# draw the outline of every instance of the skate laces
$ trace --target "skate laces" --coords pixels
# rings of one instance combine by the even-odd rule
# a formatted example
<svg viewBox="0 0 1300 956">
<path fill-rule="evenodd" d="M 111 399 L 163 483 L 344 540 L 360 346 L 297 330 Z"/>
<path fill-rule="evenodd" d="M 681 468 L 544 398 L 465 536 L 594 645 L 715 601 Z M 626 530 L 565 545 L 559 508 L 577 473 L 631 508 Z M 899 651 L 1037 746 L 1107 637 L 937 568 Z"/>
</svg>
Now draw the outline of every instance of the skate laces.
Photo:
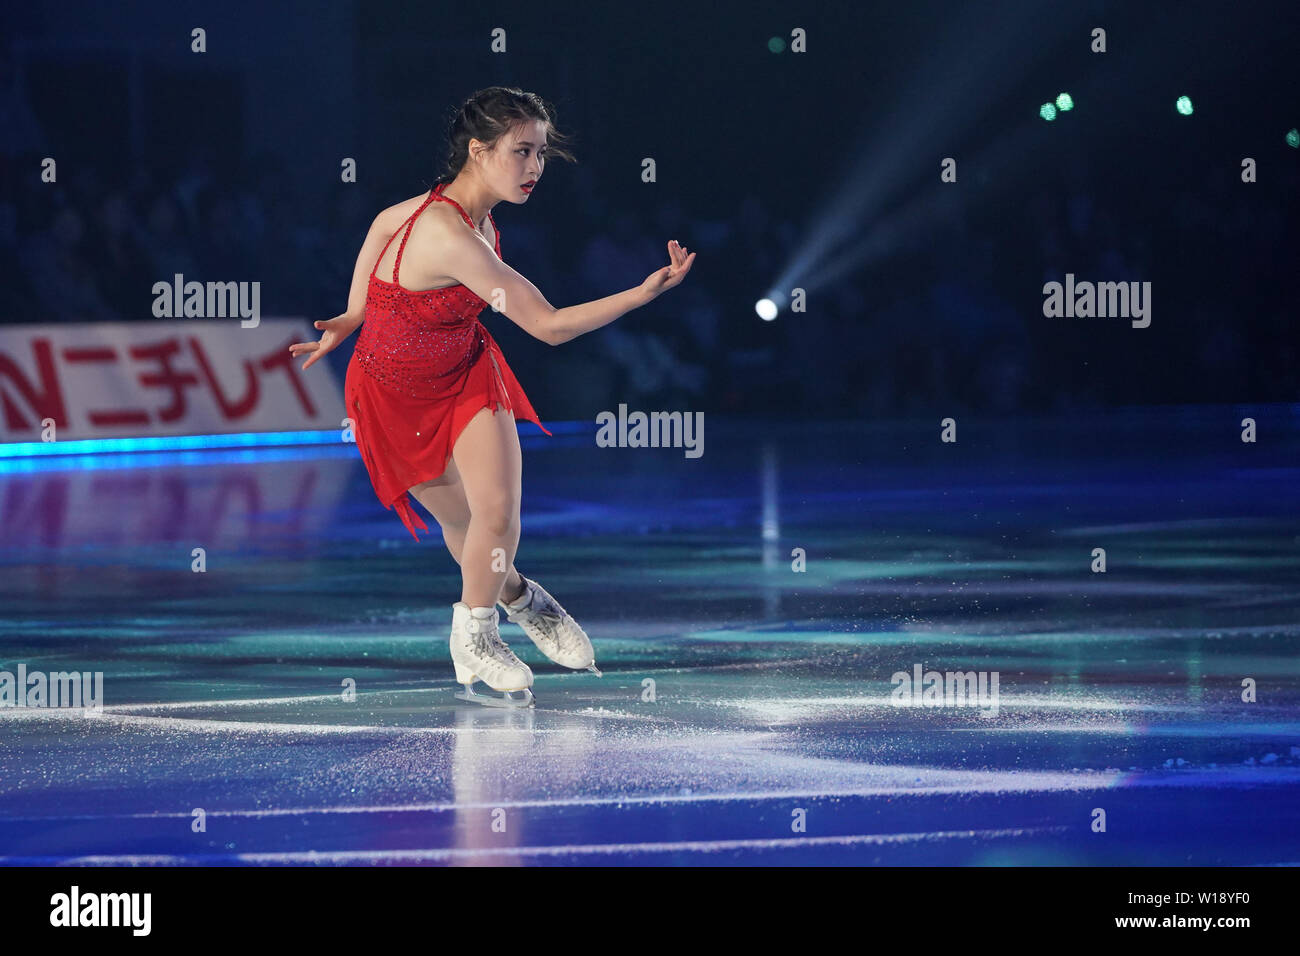
<svg viewBox="0 0 1300 956">
<path fill-rule="evenodd" d="M 542 627 L 548 637 L 559 645 L 575 642 L 577 637 L 569 633 L 568 629 L 563 626 L 567 612 L 550 595 L 543 592 L 539 592 L 541 607 L 532 610 L 533 619 Z M 571 640 L 566 642 L 566 637 Z"/>
<path fill-rule="evenodd" d="M 541 586 L 525 579 L 529 601 L 524 607 L 514 610 L 507 607 L 506 619 L 513 623 L 520 624 L 534 641 L 552 645 L 561 653 L 577 653 L 583 649 L 583 642 L 576 625 L 562 606 Z"/>
<path fill-rule="evenodd" d="M 513 665 L 521 665 L 522 663 L 500 637 L 498 628 L 490 626 L 490 619 L 486 620 L 471 617 L 466 625 L 466 632 L 470 634 L 474 650 L 483 656 L 498 659 L 503 659 Z"/>
</svg>

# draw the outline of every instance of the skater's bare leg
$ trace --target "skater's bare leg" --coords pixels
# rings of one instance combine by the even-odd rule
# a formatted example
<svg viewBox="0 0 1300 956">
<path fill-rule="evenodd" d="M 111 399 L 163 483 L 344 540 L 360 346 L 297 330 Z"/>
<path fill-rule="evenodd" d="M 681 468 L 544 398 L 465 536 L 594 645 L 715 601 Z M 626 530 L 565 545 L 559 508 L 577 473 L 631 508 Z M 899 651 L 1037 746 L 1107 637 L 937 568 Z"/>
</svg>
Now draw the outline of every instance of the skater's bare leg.
<svg viewBox="0 0 1300 956">
<path fill-rule="evenodd" d="M 501 407 L 495 412 L 485 407 L 476 414 L 457 439 L 452 455 L 460 476 L 470 516 L 461 547 L 462 601 L 471 607 L 495 606 L 508 576 L 519 543 L 522 458 L 513 414 Z"/>
<path fill-rule="evenodd" d="M 449 460 L 445 474 L 436 479 L 413 486 L 408 491 L 434 518 L 440 526 L 444 541 L 451 555 L 458 565 L 462 562 L 463 547 L 471 516 L 462 481 L 454 460 Z M 523 580 L 512 563 L 509 568 L 500 598 L 508 603 L 522 595 L 524 588 Z"/>
</svg>

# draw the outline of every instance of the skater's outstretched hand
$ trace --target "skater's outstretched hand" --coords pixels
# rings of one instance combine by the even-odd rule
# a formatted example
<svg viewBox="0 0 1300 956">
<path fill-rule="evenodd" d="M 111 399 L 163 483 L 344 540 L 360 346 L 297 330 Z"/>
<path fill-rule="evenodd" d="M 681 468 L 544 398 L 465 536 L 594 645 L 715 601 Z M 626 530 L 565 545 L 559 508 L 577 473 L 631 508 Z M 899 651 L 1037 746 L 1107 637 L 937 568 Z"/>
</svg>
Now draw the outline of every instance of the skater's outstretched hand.
<svg viewBox="0 0 1300 956">
<path fill-rule="evenodd" d="M 322 331 L 320 342 L 295 343 L 290 346 L 291 357 L 296 357 L 308 353 L 310 356 L 302 366 L 304 371 L 321 358 L 340 344 L 357 328 L 360 323 L 355 316 L 344 314 L 328 320 L 318 320 L 313 323 L 315 328 Z"/>
<path fill-rule="evenodd" d="M 697 253 L 686 254 L 686 249 L 678 244 L 676 240 L 668 242 L 668 250 L 671 260 L 671 264 L 651 274 L 642 284 L 641 289 L 648 295 L 648 301 L 679 284 L 689 271 Z"/>
</svg>

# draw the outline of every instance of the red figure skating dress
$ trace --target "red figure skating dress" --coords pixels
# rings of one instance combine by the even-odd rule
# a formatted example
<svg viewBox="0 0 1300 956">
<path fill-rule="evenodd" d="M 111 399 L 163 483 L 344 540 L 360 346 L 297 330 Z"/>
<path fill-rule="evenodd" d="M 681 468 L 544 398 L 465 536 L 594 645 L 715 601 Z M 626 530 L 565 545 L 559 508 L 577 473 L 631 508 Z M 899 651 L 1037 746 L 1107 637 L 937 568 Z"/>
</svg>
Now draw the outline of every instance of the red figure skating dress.
<svg viewBox="0 0 1300 956">
<path fill-rule="evenodd" d="M 441 194 L 445 184 L 438 184 L 408 221 L 394 263 L 392 283 L 379 279 L 376 273 L 381 254 L 370 274 L 363 323 L 345 378 L 345 405 L 361 455 L 379 500 L 399 517 L 418 542 L 417 528 L 428 531 L 428 527 L 415 512 L 407 491 L 413 485 L 440 477 L 445 472 L 456 438 L 479 410 L 502 405 L 519 420 L 533 421 L 549 436 L 498 346 L 477 316 L 489 304 L 462 284 L 416 292 L 401 287 L 399 271 L 403 250 L 416 219 L 435 200 L 452 203 L 472 229 L 475 225 L 457 202 Z M 500 232 L 490 215 L 496 237 L 495 252 L 500 257 Z"/>
</svg>

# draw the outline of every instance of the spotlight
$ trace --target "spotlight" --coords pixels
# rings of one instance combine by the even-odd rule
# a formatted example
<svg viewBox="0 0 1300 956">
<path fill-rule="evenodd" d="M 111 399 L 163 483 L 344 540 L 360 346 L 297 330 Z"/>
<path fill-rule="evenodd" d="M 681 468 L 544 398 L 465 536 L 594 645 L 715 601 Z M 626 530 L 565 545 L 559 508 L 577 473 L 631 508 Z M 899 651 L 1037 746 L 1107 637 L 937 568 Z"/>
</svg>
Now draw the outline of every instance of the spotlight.
<svg viewBox="0 0 1300 956">
<path fill-rule="evenodd" d="M 1040 115 L 1044 120 L 1051 121 L 1055 119 L 1057 115 L 1057 108 L 1053 103 L 1049 102 L 1041 106 L 1039 111 Z"/>
<path fill-rule="evenodd" d="M 1176 102 L 1176 110 L 1182 115 L 1187 116 L 1193 114 L 1193 108 L 1192 103 L 1189 97 L 1185 95 L 1179 97 Z"/>
<path fill-rule="evenodd" d="M 759 317 L 765 321 L 771 321 L 775 319 L 778 313 L 778 309 L 775 303 L 771 299 L 765 298 L 760 300 L 756 303 L 755 310 Z"/>
<path fill-rule="evenodd" d="M 1074 104 L 1072 98 L 1068 93 L 1062 92 L 1056 97 L 1055 104 L 1058 110 L 1063 111 L 1068 111 L 1072 109 Z"/>
</svg>

